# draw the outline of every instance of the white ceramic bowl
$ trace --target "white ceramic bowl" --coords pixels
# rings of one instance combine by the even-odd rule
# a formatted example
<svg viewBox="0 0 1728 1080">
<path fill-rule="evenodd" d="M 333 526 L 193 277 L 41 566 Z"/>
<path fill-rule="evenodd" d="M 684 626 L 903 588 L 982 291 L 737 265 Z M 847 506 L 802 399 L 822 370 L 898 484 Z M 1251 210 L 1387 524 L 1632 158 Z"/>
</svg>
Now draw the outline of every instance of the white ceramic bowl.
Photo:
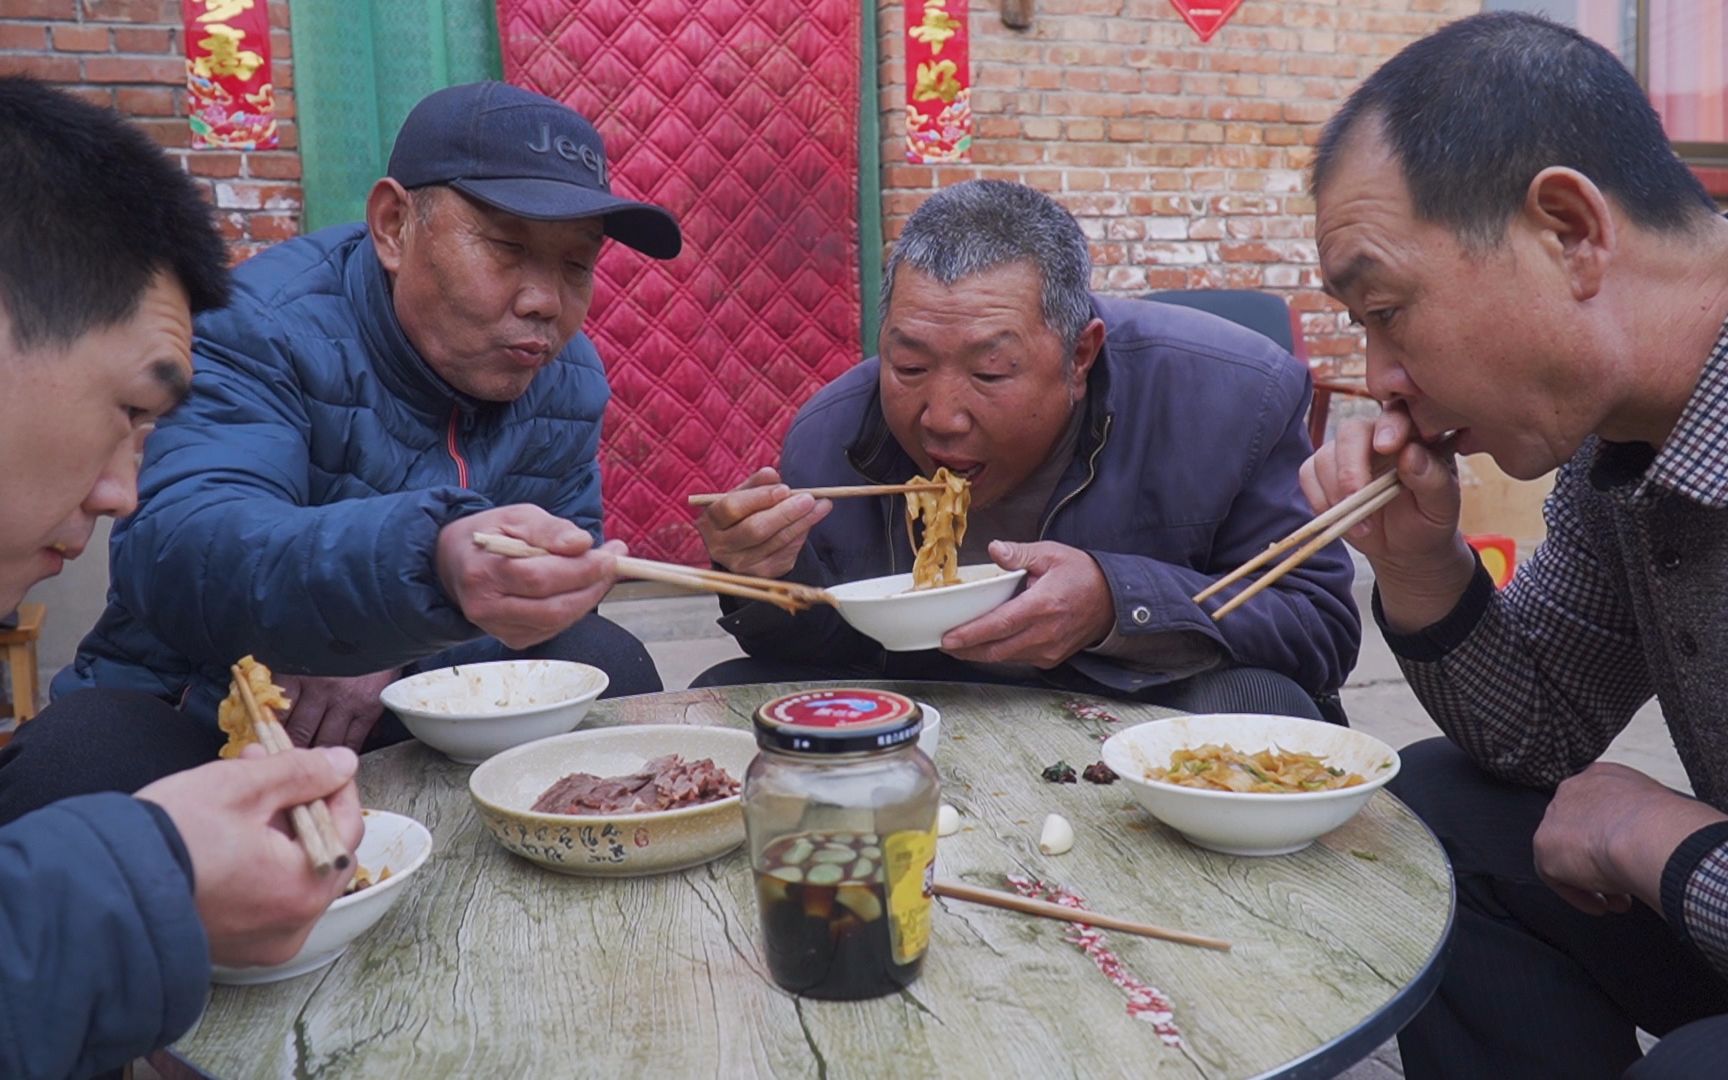
<svg viewBox="0 0 1728 1080">
<path fill-rule="evenodd" d="M 934 760 L 940 742 L 941 714 L 935 707 L 925 702 L 917 702 L 923 713 L 923 724 L 918 740 L 919 749 L 928 757 Z"/>
<path fill-rule="evenodd" d="M 1139 724 L 1117 733 L 1102 745 L 1102 760 L 1119 775 L 1145 809 L 1198 846 L 1234 855 L 1275 855 L 1298 851 L 1347 821 L 1400 770 L 1399 754 L 1384 742 L 1350 728 L 1301 718 L 1253 714 L 1195 714 Z M 1247 754 L 1274 747 L 1323 756 L 1327 764 L 1364 776 L 1366 783 L 1337 790 L 1291 794 L 1240 793 L 1191 788 L 1145 779 L 1149 768 L 1167 768 L 1173 751 L 1209 744 L 1228 745 Z"/>
<path fill-rule="evenodd" d="M 827 590 L 837 599 L 840 616 L 851 626 L 882 644 L 888 651 L 912 651 L 938 648 L 946 631 L 977 618 L 1011 598 L 1025 575 L 1025 570 L 1005 571 L 992 563 L 959 567 L 960 584 L 912 592 L 913 576 L 909 573 L 858 581 L 831 587 Z"/>
<path fill-rule="evenodd" d="M 392 682 L 380 695 L 384 705 L 397 715 L 411 734 L 459 763 L 476 764 L 506 749 L 575 729 L 610 681 L 605 672 L 593 666 L 567 661 L 538 659 L 498 661 L 437 669 Z"/>
<path fill-rule="evenodd" d="M 236 968 L 214 965 L 212 981 L 223 984 L 250 985 L 275 982 L 317 970 L 335 961 L 353 941 L 380 921 L 402 895 L 408 878 L 428 859 L 433 847 L 431 835 L 419 822 L 405 816 L 378 810 L 365 810 L 364 815 L 365 832 L 355 854 L 360 865 L 370 871 L 376 883 L 367 888 L 335 900 L 315 924 L 307 940 L 293 958 L 280 965 Z M 384 869 L 391 871 L 388 879 L 375 880 Z"/>
<path fill-rule="evenodd" d="M 551 870 L 572 875 L 626 877 L 666 872 L 706 863 L 743 843 L 745 832 L 739 795 L 690 807 L 649 813 L 568 815 L 535 812 L 530 808 L 554 782 L 575 771 L 606 777 L 633 773 L 652 758 L 675 753 L 690 761 L 710 758 L 740 783 L 758 748 L 753 733 L 737 729 L 683 725 L 631 725 L 593 729 L 549 738 L 499 754 L 476 768 L 470 777 L 470 793 L 490 834 L 507 850 Z"/>
</svg>

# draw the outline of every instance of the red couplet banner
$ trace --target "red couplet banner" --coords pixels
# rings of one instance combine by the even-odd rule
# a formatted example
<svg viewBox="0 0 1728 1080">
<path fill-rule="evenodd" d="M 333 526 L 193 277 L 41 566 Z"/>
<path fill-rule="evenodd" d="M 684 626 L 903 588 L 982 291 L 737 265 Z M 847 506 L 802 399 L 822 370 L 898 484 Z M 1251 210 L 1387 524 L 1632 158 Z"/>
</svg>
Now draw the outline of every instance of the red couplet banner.
<svg viewBox="0 0 1728 1080">
<path fill-rule="evenodd" d="M 970 106 L 970 82 L 967 15 L 968 0 L 908 0 L 906 8 L 906 128 L 907 160 L 914 164 L 969 162 L 973 124 Z"/>
<path fill-rule="evenodd" d="M 271 69 L 270 33 L 267 0 L 182 0 L 185 49 L 187 62 L 188 107 L 193 149 L 217 148 L 247 150 L 275 149 L 278 142 Z"/>
</svg>

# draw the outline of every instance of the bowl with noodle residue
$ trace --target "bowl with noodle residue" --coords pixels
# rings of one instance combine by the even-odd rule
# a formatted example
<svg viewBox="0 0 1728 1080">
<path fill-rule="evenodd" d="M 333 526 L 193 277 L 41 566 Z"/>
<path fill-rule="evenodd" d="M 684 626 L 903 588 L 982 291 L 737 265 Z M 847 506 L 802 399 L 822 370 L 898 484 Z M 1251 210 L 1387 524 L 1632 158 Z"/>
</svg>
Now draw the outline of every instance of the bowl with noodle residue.
<svg viewBox="0 0 1728 1080">
<path fill-rule="evenodd" d="M 905 573 L 852 582 L 830 587 L 838 612 L 846 622 L 890 651 L 915 651 L 939 648 L 944 633 L 983 615 L 1011 599 L 1026 575 L 1025 569 L 1008 571 L 989 563 L 959 567 L 960 583 L 914 591 L 913 574 Z"/>
<path fill-rule="evenodd" d="M 572 731 L 583 721 L 593 701 L 606 689 L 610 678 L 599 668 L 578 662 L 546 659 L 516 659 L 457 665 L 423 672 L 394 681 L 381 692 L 381 699 L 413 736 L 457 762 L 475 765 L 498 753 L 521 744 Z"/>
</svg>

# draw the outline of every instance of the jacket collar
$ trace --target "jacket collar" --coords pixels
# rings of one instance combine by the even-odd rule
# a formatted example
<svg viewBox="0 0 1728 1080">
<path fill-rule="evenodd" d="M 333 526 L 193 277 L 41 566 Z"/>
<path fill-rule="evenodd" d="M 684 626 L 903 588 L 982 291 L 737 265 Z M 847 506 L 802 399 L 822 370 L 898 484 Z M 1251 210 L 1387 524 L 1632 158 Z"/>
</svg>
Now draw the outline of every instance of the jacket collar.
<svg viewBox="0 0 1728 1080">
<path fill-rule="evenodd" d="M 374 369 L 385 389 L 405 403 L 438 414 L 454 406 L 466 414 L 473 414 L 481 403 L 450 386 L 427 364 L 407 338 L 396 315 L 390 278 L 378 259 L 371 237 L 363 231 L 344 269 L 344 287 L 358 317 L 359 327 Z"/>
<path fill-rule="evenodd" d="M 878 381 L 865 408 L 858 432 L 846 450 L 847 458 L 857 472 L 872 483 L 901 483 L 918 473 L 918 467 L 888 429 L 882 408 Z M 1104 442 L 1115 405 L 1111 393 L 1108 336 L 1088 376 L 1087 393 L 1081 408 L 1087 413 L 1073 456 L 1051 500 L 1051 506 L 1058 505 L 1084 484 L 1089 471 L 1087 464 Z"/>
</svg>

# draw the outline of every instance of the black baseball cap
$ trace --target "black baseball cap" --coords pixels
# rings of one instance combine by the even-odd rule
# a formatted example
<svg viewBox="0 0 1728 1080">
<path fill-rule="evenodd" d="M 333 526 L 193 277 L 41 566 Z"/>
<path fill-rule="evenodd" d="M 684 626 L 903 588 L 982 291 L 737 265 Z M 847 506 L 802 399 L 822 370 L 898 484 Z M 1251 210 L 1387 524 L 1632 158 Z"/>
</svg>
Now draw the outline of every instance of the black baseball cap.
<svg viewBox="0 0 1728 1080">
<path fill-rule="evenodd" d="M 681 252 L 682 238 L 676 219 L 662 207 L 612 196 L 604 145 L 594 126 L 572 109 L 546 96 L 501 82 L 491 81 L 449 87 L 432 93 L 414 107 L 398 132 L 386 174 L 409 189 L 443 183 L 485 204 L 533 221 L 603 217 L 605 235 L 654 258 L 669 259 Z"/>
</svg>

